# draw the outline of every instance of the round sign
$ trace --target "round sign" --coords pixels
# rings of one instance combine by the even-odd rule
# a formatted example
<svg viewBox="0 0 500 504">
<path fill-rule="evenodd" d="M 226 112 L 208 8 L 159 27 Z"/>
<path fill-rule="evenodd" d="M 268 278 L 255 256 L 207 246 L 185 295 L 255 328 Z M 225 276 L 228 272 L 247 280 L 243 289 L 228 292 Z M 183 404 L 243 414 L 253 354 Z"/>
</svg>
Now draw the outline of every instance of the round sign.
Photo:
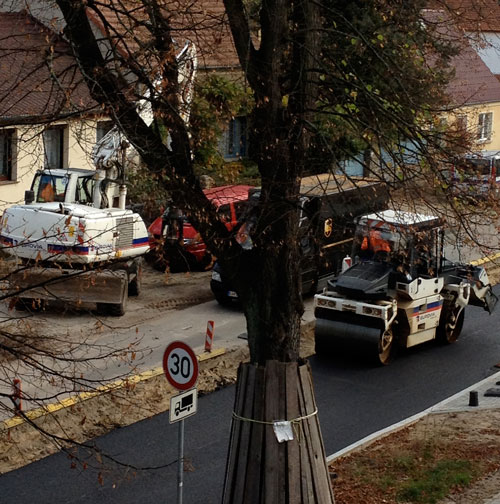
<svg viewBox="0 0 500 504">
<path fill-rule="evenodd" d="M 180 341 L 176 341 L 169 344 L 164 352 L 163 361 L 163 368 L 167 379 L 172 386 L 179 390 L 188 390 L 194 386 L 198 378 L 198 361 L 195 354 L 189 345 Z"/>
</svg>

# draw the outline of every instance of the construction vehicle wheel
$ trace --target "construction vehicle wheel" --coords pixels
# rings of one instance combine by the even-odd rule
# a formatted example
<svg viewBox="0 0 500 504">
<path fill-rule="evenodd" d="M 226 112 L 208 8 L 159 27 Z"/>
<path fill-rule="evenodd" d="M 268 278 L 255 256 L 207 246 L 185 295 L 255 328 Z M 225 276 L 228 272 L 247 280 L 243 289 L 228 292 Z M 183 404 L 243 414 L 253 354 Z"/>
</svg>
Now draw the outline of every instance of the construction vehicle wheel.
<svg viewBox="0 0 500 504">
<path fill-rule="evenodd" d="M 463 326 L 464 320 L 465 311 L 463 308 L 457 318 L 455 315 L 455 311 L 451 310 L 445 320 L 441 321 L 437 329 L 436 338 L 440 343 L 449 344 L 456 342 L 461 332 Z"/>
<path fill-rule="evenodd" d="M 392 329 L 388 329 L 381 334 L 378 344 L 378 358 L 379 362 L 383 365 L 387 365 L 391 362 L 393 355 L 394 339 Z"/>
<path fill-rule="evenodd" d="M 121 303 L 97 303 L 97 310 L 99 314 L 104 315 L 117 316 L 121 316 L 125 314 L 128 302 L 128 285 L 126 282 Z"/>
<path fill-rule="evenodd" d="M 135 277 L 132 279 L 128 285 L 128 295 L 131 296 L 139 296 L 142 288 L 142 277 L 143 273 L 142 264 L 139 264 L 135 273 Z"/>
</svg>

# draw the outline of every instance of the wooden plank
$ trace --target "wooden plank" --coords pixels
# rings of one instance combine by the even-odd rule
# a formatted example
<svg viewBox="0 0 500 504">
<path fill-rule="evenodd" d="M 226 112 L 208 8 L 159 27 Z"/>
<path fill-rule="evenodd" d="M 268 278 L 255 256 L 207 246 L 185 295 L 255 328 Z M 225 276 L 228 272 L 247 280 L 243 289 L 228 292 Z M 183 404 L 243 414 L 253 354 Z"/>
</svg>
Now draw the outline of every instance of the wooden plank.
<svg viewBox="0 0 500 504">
<path fill-rule="evenodd" d="M 252 443 L 252 437 L 253 423 L 247 420 L 235 420 L 240 422 L 240 434 L 238 455 L 235 463 L 236 463 L 234 483 L 233 500 L 234 503 L 239 503 L 243 501 L 245 492 L 247 472 L 247 467 L 249 448 Z M 242 399 L 241 409 L 236 413 L 245 419 L 253 419 L 253 407 L 254 391 L 256 375 L 256 366 L 252 364 L 245 364 L 248 371 L 243 400 Z"/>
<path fill-rule="evenodd" d="M 264 440 L 265 426 L 261 423 L 254 423 L 252 430 L 252 439 L 248 459 L 247 474 L 243 504 L 254 504 L 260 501 L 261 490 L 263 487 L 263 481 L 264 475 L 262 465 L 262 460 L 264 448 L 263 438 Z M 265 404 L 265 368 L 259 365 L 256 369 L 253 403 L 253 419 L 262 421 L 264 420 Z"/>
<path fill-rule="evenodd" d="M 320 433 L 319 427 L 318 414 L 302 422 L 308 426 L 310 443 L 308 444 L 312 470 L 315 493 L 319 503 L 329 503 L 333 502 L 333 496 L 326 464 L 326 459 Z M 303 365 L 299 370 L 302 388 L 304 393 L 305 404 L 308 414 L 316 410 L 316 405 L 314 400 L 314 396 L 309 365 Z"/>
<path fill-rule="evenodd" d="M 301 428 L 300 424 L 292 425 L 294 436 L 294 440 L 287 443 L 287 467 L 288 473 L 287 477 L 288 483 L 288 504 L 302 504 L 300 493 L 301 482 L 300 479 L 300 460 L 299 439 L 296 438 L 301 435 Z M 286 371 L 286 420 L 292 420 L 300 416 L 298 401 L 298 372 L 297 363 L 292 363 L 287 366 Z"/>
<path fill-rule="evenodd" d="M 314 445 L 314 438 L 310 420 L 304 420 L 303 422 L 307 443 L 308 458 L 312 476 L 312 484 L 314 496 L 314 502 L 320 503 L 327 502 L 322 500 L 318 489 L 320 486 L 318 483 L 318 467 Z M 311 394 L 309 376 L 310 372 L 308 366 L 301 366 L 299 370 L 300 381 L 304 402 L 304 409 L 303 416 L 306 416 L 314 411 L 313 404 L 311 400 Z"/>
<path fill-rule="evenodd" d="M 233 418 L 231 425 L 230 440 L 229 449 L 226 466 L 226 474 L 224 483 L 222 503 L 233 504 L 233 498 L 235 471 L 239 448 L 239 442 L 241 422 Z M 244 398 L 244 394 L 248 372 L 248 365 L 244 364 L 240 364 L 238 371 L 237 385 L 234 406 L 234 410 L 237 414 L 241 409 Z"/>
<path fill-rule="evenodd" d="M 307 423 L 301 420 L 300 425 L 300 446 L 301 474 L 301 499 L 304 504 L 315 504 L 315 497 L 313 487 L 313 479 L 311 466 L 309 458 L 309 429 Z M 306 408 L 303 388 L 301 380 L 299 375 L 299 381 L 297 385 L 298 394 L 299 410 L 300 416 L 306 416 Z"/>
<path fill-rule="evenodd" d="M 324 472 L 324 476 L 321 480 L 324 486 L 322 494 L 327 500 L 324 502 L 334 502 L 334 497 L 333 490 L 326 460 L 326 454 L 322 437 L 319 418 L 319 414 L 311 419 L 311 428 L 314 432 L 313 435 L 317 440 L 315 444 L 320 454 L 318 458 L 318 462 L 324 461 L 322 465 Z M 311 393 L 311 397 L 313 404 L 313 408 L 317 410 L 317 405 L 315 399 L 311 373 L 309 367 L 308 377 Z"/>
<path fill-rule="evenodd" d="M 264 499 L 261 501 L 267 504 L 277 504 L 279 497 L 279 488 L 278 483 L 279 481 L 277 464 L 279 456 L 278 451 L 278 443 L 274 434 L 272 425 L 266 425 L 265 432 L 265 458 Z M 265 420 L 271 422 L 277 419 L 278 409 L 277 410 L 278 384 L 278 367 L 276 361 L 268 361 L 266 364 L 265 379 L 266 386 L 265 395 Z"/>
<path fill-rule="evenodd" d="M 275 436 L 275 440 L 278 450 L 278 456 L 277 465 L 278 469 L 277 474 L 278 498 L 277 502 L 285 504 L 288 502 L 288 498 L 287 479 L 288 475 L 287 464 L 287 458 L 288 442 L 277 443 L 278 442 Z M 286 371 L 290 363 L 277 362 L 278 376 L 278 394 L 275 401 L 277 404 L 277 412 L 274 420 L 286 420 Z"/>
</svg>

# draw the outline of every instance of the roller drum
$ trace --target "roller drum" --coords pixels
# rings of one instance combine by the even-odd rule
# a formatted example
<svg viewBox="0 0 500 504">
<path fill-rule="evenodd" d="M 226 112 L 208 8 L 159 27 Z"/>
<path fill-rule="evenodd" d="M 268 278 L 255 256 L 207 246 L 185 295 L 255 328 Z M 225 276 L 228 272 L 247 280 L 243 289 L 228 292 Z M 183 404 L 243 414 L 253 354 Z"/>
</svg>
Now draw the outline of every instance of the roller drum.
<svg viewBox="0 0 500 504">
<path fill-rule="evenodd" d="M 317 319 L 315 331 L 316 337 L 331 339 L 338 339 L 368 343 L 373 343 L 377 344 L 383 331 L 378 327 L 373 327 L 366 325 L 359 325 L 346 322 L 321 319 Z"/>
</svg>

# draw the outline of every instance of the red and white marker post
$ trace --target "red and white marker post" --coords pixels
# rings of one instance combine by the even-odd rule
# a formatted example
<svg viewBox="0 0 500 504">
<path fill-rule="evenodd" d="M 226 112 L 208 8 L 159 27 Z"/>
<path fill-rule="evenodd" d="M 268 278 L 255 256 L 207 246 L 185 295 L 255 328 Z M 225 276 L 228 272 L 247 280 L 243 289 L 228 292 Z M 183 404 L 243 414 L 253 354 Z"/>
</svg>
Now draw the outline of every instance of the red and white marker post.
<svg viewBox="0 0 500 504">
<path fill-rule="evenodd" d="M 205 351 L 207 352 L 211 352 L 214 334 L 214 321 L 208 321 L 207 326 L 206 334 L 205 347 Z"/>
<path fill-rule="evenodd" d="M 14 407 L 17 415 L 18 414 L 22 411 L 22 391 L 21 380 L 17 378 L 13 380 L 13 389 L 12 398 L 14 402 Z"/>
</svg>

